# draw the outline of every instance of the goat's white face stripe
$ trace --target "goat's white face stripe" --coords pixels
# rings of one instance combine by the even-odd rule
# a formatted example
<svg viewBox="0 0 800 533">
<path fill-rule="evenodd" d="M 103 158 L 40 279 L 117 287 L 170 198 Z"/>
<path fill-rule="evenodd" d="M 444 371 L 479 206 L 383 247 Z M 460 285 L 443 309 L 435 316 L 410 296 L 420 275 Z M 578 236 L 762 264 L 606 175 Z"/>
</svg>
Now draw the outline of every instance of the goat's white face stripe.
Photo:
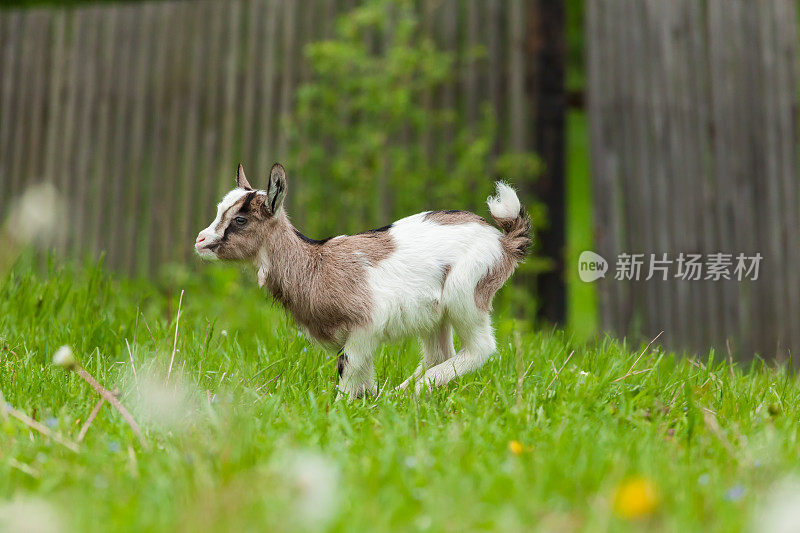
<svg viewBox="0 0 800 533">
<path fill-rule="evenodd" d="M 215 218 L 209 226 L 200 232 L 197 239 L 196 250 L 201 256 L 209 258 L 215 258 L 216 256 L 213 251 L 205 249 L 207 246 L 212 245 L 222 239 L 224 234 L 224 228 L 217 229 L 221 222 L 225 212 L 245 196 L 253 191 L 237 188 L 227 193 L 217 207 L 217 213 Z M 257 191 L 257 194 L 265 194 L 265 191 Z"/>
<path fill-rule="evenodd" d="M 213 222 L 203 231 L 209 233 L 209 236 L 216 236 L 218 239 L 222 238 L 222 234 L 217 232 L 216 228 L 220 223 L 225 212 L 238 201 L 246 195 L 249 191 L 237 188 L 227 193 L 217 207 L 217 214 Z"/>
</svg>

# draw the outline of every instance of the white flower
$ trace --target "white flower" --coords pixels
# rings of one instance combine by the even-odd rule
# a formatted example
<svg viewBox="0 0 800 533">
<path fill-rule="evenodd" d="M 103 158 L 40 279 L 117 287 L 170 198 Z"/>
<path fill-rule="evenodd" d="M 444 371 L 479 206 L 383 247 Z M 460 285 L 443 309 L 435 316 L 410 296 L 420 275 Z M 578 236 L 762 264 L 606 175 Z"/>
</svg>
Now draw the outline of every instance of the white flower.
<svg viewBox="0 0 800 533">
<path fill-rule="evenodd" d="M 58 514 L 52 506 L 41 500 L 17 498 L 8 502 L 0 503 L 0 531 L 8 533 L 56 533 L 63 530 Z"/>
<path fill-rule="evenodd" d="M 797 533 L 800 529 L 800 483 L 796 480 L 785 482 L 767 496 L 760 512 L 756 514 L 756 520 L 753 524 L 753 531 L 761 531 L 773 533 Z"/>
<path fill-rule="evenodd" d="M 72 369 L 76 365 L 76 361 L 74 357 L 73 352 L 70 346 L 64 345 L 59 348 L 55 353 L 53 357 L 53 364 L 68 369 Z"/>
<path fill-rule="evenodd" d="M 29 187 L 12 205 L 5 224 L 5 232 L 18 242 L 25 244 L 41 244 L 46 245 L 53 242 L 64 231 L 66 214 L 65 204 L 61 196 L 53 185 L 48 183 L 43 183 Z"/>
<path fill-rule="evenodd" d="M 284 475 L 288 484 L 294 489 L 296 497 L 294 504 L 297 516 L 308 526 L 315 529 L 324 527 L 335 515 L 339 500 L 339 493 L 338 489 L 340 473 L 338 467 L 329 459 L 318 454 L 310 452 L 298 452 L 289 457 L 285 463 Z"/>
<path fill-rule="evenodd" d="M 148 424 L 164 430 L 179 430 L 187 428 L 195 419 L 198 413 L 198 395 L 187 379 L 179 372 L 173 371 L 168 383 L 164 377 L 154 372 L 145 372 L 139 375 L 136 387 L 130 396 L 131 407 L 135 417 Z"/>
</svg>

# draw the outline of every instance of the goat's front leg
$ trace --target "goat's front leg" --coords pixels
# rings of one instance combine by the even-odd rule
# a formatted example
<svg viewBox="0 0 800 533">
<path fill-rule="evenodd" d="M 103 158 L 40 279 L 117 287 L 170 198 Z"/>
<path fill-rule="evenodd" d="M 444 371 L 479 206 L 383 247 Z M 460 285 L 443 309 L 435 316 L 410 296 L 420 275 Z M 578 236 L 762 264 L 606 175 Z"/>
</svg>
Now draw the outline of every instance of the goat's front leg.
<svg viewBox="0 0 800 533">
<path fill-rule="evenodd" d="M 376 341 L 372 336 L 364 334 L 353 334 L 347 341 L 338 356 L 339 390 L 339 395 L 347 395 L 349 399 L 361 397 L 366 393 L 377 394 L 377 387 L 375 376 L 373 358 L 373 353 L 376 346 Z"/>
</svg>

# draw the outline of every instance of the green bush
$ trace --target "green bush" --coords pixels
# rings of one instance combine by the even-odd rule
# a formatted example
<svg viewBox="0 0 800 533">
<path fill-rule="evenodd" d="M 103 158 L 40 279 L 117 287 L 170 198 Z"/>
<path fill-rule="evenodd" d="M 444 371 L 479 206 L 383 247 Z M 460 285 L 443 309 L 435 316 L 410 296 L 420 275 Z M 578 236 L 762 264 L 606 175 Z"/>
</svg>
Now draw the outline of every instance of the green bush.
<svg viewBox="0 0 800 533">
<path fill-rule="evenodd" d="M 290 120 L 291 172 L 294 176 L 294 216 L 312 236 L 362 231 L 426 209 L 471 209 L 483 215 L 488 213 L 483 201 L 493 188 L 492 181 L 500 178 L 519 184 L 535 179 L 541 163 L 533 153 L 494 153 L 498 129 L 490 105 L 483 105 L 480 120 L 469 125 L 452 109 L 431 104 L 432 96 L 454 78 L 454 59 L 451 53 L 437 49 L 430 37 L 423 34 L 412 3 L 400 0 L 373 0 L 339 18 L 333 39 L 306 45 L 305 53 L 313 78 L 298 90 L 296 109 Z M 537 205 L 529 206 L 536 227 L 542 223 L 543 213 Z"/>
</svg>

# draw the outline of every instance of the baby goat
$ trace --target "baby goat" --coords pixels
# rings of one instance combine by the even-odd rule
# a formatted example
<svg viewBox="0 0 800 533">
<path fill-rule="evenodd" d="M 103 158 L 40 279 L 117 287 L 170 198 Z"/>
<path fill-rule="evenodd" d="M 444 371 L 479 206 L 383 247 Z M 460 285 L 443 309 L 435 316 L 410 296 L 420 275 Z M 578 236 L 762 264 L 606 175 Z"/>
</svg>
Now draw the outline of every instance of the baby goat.
<svg viewBox="0 0 800 533">
<path fill-rule="evenodd" d="M 377 390 L 372 355 L 381 342 L 418 334 L 424 357 L 415 372 L 399 388 L 415 383 L 417 391 L 426 384 L 443 385 L 455 377 L 479 368 L 497 348 L 489 315 L 493 296 L 524 258 L 531 242 L 530 223 L 513 189 L 498 181 L 495 196 L 487 199 L 489 211 L 502 232 L 477 215 L 466 211 L 429 211 L 410 216 L 378 229 L 321 240 L 310 239 L 293 227 L 282 205 L 288 189 L 285 169 L 278 163 L 271 168 L 267 190 L 254 190 L 239 164 L 236 188 L 226 194 L 218 205 L 216 219 L 196 238 L 196 252 L 203 258 L 252 262 L 257 269 L 259 286 L 265 287 L 288 310 L 309 335 L 338 356 L 339 390 L 353 398 Z M 453 343 L 453 328 L 462 340 L 462 350 L 456 354 Z"/>
</svg>

